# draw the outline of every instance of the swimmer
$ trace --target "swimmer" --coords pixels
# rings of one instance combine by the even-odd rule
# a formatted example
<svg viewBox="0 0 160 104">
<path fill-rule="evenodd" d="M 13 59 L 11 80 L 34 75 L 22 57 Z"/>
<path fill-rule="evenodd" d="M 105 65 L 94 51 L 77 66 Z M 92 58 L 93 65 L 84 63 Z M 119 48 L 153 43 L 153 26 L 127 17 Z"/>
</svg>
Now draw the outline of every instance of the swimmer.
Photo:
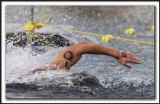
<svg viewBox="0 0 160 104">
<path fill-rule="evenodd" d="M 101 45 L 95 43 L 87 42 L 80 42 L 63 50 L 56 56 L 55 60 L 48 65 L 40 67 L 27 73 L 27 74 L 21 76 L 20 78 L 22 78 L 27 75 L 31 75 L 38 71 L 49 70 L 55 70 L 59 68 L 60 69 L 70 70 L 70 67 L 77 63 L 80 59 L 83 54 L 93 54 L 102 55 L 106 55 L 110 56 L 114 58 L 121 64 L 131 69 L 132 69 L 131 65 L 127 63 L 141 64 L 143 62 L 134 55 L 130 53 L 126 52 L 122 52 L 118 50 L 105 47 Z"/>
</svg>

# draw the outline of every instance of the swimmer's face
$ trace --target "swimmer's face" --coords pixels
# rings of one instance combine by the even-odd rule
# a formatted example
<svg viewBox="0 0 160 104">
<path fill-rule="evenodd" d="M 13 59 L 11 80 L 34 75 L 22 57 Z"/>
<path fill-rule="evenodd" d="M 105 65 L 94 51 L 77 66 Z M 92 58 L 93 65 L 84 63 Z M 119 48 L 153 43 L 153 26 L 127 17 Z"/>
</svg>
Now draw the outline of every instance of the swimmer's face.
<svg viewBox="0 0 160 104">
<path fill-rule="evenodd" d="M 56 66 L 56 68 L 62 69 L 66 69 L 69 70 L 70 68 L 70 62 L 65 60 L 56 60 L 52 63 L 51 64 Z"/>
</svg>

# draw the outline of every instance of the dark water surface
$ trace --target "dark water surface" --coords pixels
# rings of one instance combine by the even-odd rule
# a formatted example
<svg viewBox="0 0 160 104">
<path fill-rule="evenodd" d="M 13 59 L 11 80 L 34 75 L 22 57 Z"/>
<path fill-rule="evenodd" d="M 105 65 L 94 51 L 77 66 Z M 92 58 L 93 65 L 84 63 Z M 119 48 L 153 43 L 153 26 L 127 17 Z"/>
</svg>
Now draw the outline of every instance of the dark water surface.
<svg viewBox="0 0 160 104">
<path fill-rule="evenodd" d="M 119 85 L 114 85 L 114 82 L 116 79 L 111 82 L 107 82 L 111 84 L 110 87 L 106 88 L 105 88 L 100 84 L 98 79 L 94 76 L 88 75 L 84 73 L 79 73 L 77 74 L 73 74 L 72 77 L 78 77 L 78 79 L 72 79 L 73 85 L 71 86 L 67 86 L 67 84 L 63 83 L 58 84 L 60 85 L 55 85 L 55 84 L 39 86 L 35 84 L 17 83 L 11 83 L 7 84 L 7 91 L 6 89 L 7 94 L 6 98 L 71 98 L 69 99 L 77 98 L 81 98 L 85 99 L 92 98 L 90 99 L 96 98 L 100 98 L 104 99 L 108 98 L 112 99 L 114 98 L 118 99 L 123 98 L 124 99 L 130 98 L 128 99 L 137 98 L 135 99 L 143 98 L 147 98 L 151 99 L 154 98 L 154 83 L 151 83 L 146 86 L 144 83 L 139 84 L 141 85 L 135 86 L 134 87 L 134 83 L 128 83 L 123 81 L 118 84 Z M 85 78 L 80 78 L 83 77 Z"/>
</svg>

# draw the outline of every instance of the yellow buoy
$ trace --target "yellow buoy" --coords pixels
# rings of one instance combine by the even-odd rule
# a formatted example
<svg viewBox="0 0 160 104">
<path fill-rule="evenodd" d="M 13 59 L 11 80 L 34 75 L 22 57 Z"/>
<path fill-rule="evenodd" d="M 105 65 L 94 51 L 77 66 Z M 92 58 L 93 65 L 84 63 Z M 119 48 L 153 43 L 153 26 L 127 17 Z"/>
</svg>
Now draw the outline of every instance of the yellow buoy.
<svg viewBox="0 0 160 104">
<path fill-rule="evenodd" d="M 113 39 L 113 36 L 111 35 L 104 35 L 106 36 L 102 36 L 102 41 L 107 43 Z"/>
<path fill-rule="evenodd" d="M 152 26 L 152 30 L 154 33 L 154 26 Z"/>
<path fill-rule="evenodd" d="M 130 28 L 125 30 L 125 34 L 129 34 L 130 35 L 135 34 L 135 29 L 134 28 Z"/>
</svg>

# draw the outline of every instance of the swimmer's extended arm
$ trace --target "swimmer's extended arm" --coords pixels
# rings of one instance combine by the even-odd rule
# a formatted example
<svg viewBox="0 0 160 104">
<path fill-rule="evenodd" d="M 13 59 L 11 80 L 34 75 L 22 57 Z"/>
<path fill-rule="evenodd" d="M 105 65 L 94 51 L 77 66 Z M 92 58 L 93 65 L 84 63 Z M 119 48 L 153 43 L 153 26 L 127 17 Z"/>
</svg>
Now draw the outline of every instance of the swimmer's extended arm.
<svg viewBox="0 0 160 104">
<path fill-rule="evenodd" d="M 89 42 L 79 42 L 79 43 L 69 47 L 66 49 L 60 52 L 56 58 L 57 59 L 66 59 L 71 63 L 70 65 L 72 66 L 79 61 L 79 60 L 83 54 L 93 54 L 104 55 L 108 55 L 115 58 L 119 63 L 129 68 L 133 68 L 128 63 L 140 64 L 141 62 L 141 60 L 139 59 L 134 55 L 130 53 L 124 52 L 118 51 L 120 50 L 113 49 L 106 47 L 105 47 L 101 45 Z"/>
<path fill-rule="evenodd" d="M 42 71 L 47 69 L 47 66 L 42 66 L 42 67 L 29 71 L 28 73 L 20 76 L 19 78 L 22 79 L 24 76 L 31 75 L 38 71 Z"/>
<path fill-rule="evenodd" d="M 49 65 L 47 66 L 43 66 L 30 71 L 26 74 L 20 76 L 20 80 L 21 79 L 25 76 L 27 75 L 31 75 L 38 71 L 43 71 L 48 69 L 52 70 L 56 69 L 55 68 L 54 66 Z M 53 69 L 51 69 L 51 68 L 52 68 Z"/>
<path fill-rule="evenodd" d="M 122 52 L 118 50 L 105 47 L 104 46 L 93 43 L 87 42 L 81 42 L 80 41 L 79 46 L 77 46 L 78 49 L 81 54 L 99 54 L 108 55 L 113 57 L 121 64 L 131 69 L 132 68 L 131 65 L 127 64 L 130 63 L 138 64 L 142 63 L 140 59 L 139 59 L 134 55 L 130 53 L 126 52 Z"/>
</svg>

